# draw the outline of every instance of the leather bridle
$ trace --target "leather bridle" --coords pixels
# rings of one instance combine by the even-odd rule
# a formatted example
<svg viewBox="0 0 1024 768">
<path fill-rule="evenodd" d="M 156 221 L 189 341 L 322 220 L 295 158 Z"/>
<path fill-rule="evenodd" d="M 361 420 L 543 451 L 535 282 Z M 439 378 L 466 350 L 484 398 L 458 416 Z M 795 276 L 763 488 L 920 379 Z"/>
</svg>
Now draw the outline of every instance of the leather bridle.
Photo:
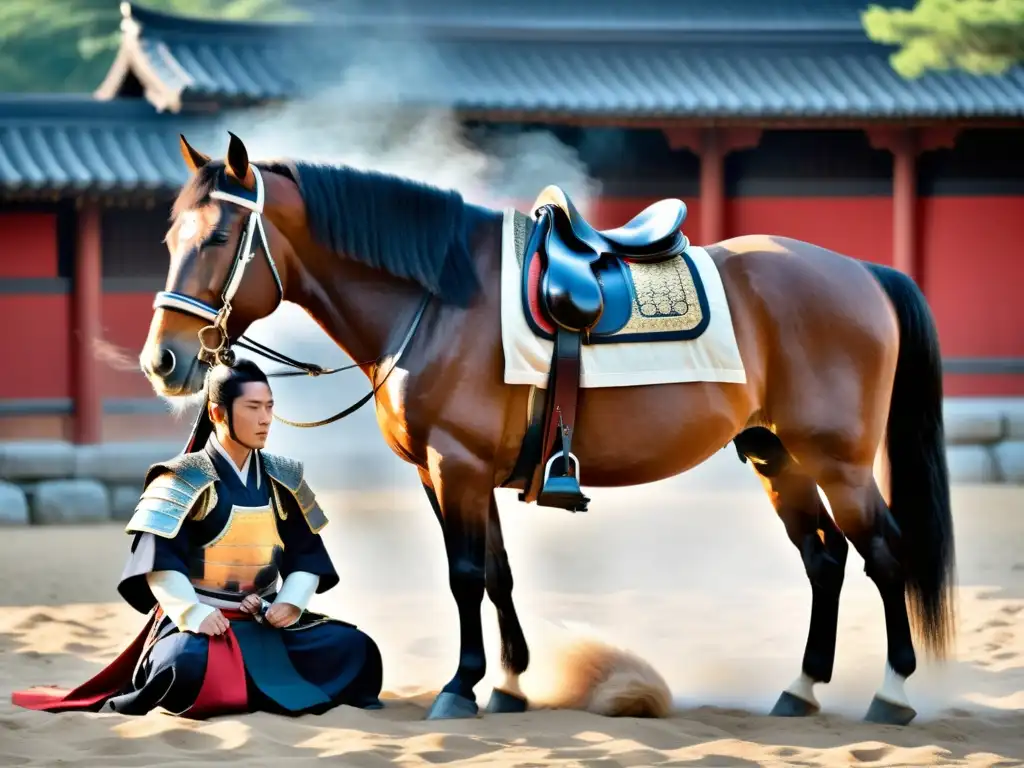
<svg viewBox="0 0 1024 768">
<path fill-rule="evenodd" d="M 258 239 L 257 247 L 262 251 L 275 282 L 277 293 L 276 310 L 284 300 L 283 284 L 272 254 L 263 223 L 265 189 L 261 173 L 255 165 L 249 165 L 255 182 L 252 191 L 234 183 L 230 192 L 217 187 L 210 194 L 211 198 L 233 204 L 249 211 L 246 225 L 221 292 L 219 309 L 192 296 L 176 291 L 159 291 L 154 298 L 153 309 L 173 310 L 210 322 L 198 332 L 201 349 L 196 357 L 212 365 L 217 362 L 231 367 L 236 360 L 232 344 L 296 369 L 292 371 L 279 371 L 268 373 L 268 377 L 281 377 L 302 375 L 316 376 L 327 375 L 372 364 L 371 381 L 376 379 L 377 367 L 386 355 L 372 360 L 331 369 L 295 360 L 243 335 L 232 343 L 227 328 L 233 301 L 241 285 L 247 266 L 255 259 L 254 240 Z M 373 398 L 394 370 L 416 331 L 430 299 L 430 293 L 425 293 L 387 373 L 371 391 L 356 403 L 331 417 L 313 422 L 293 422 L 274 414 L 279 421 L 294 427 L 307 428 L 331 424 L 356 411 Z"/>
</svg>

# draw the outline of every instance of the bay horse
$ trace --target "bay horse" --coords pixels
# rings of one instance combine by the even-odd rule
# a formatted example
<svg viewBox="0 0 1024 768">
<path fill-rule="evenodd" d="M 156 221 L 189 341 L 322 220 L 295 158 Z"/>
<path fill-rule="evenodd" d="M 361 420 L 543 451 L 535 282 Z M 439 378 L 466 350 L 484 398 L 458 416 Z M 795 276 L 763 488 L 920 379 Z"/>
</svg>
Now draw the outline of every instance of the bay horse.
<svg viewBox="0 0 1024 768">
<path fill-rule="evenodd" d="M 492 691 L 488 712 L 524 711 L 528 704 L 517 682 L 529 663 L 529 649 L 512 599 L 513 579 L 501 532 L 494 489 L 524 485 L 508 481 L 523 441 L 529 387 L 504 384 L 500 324 L 501 212 L 468 203 L 459 193 L 372 171 L 302 162 L 251 163 L 243 142 L 232 134 L 225 160 L 212 160 L 181 139 L 181 153 L 192 175 L 178 193 L 166 239 L 171 256 L 165 291 L 158 294 L 140 365 L 159 396 L 170 398 L 201 392 L 211 357 L 286 300 L 301 306 L 354 361 L 371 381 L 379 428 L 391 450 L 415 468 L 444 534 L 451 590 L 460 616 L 460 648 L 456 673 L 434 700 L 427 718 L 473 717 L 479 713 L 473 688 L 486 674 L 480 610 L 485 591 L 497 610 L 504 680 Z M 954 636 L 954 540 L 942 415 L 942 370 L 936 327 L 925 298 L 911 279 L 896 270 L 851 258 L 809 243 L 776 236 L 743 236 L 704 246 L 721 275 L 747 379 L 746 384 L 706 382 L 581 389 L 574 450 L 593 487 L 650 483 L 687 471 L 730 443 L 754 468 L 809 575 L 812 609 L 801 673 L 779 698 L 772 714 L 804 717 L 820 710 L 813 685 L 831 681 L 848 539 L 861 555 L 883 601 L 887 642 L 886 674 L 864 717 L 871 721 L 907 725 L 915 715 L 903 686 L 916 667 L 915 640 L 938 660 L 947 655 Z M 889 464 L 889 504 L 873 477 L 873 463 L 883 441 Z M 831 517 L 818 494 L 820 486 L 831 505 Z"/>
</svg>

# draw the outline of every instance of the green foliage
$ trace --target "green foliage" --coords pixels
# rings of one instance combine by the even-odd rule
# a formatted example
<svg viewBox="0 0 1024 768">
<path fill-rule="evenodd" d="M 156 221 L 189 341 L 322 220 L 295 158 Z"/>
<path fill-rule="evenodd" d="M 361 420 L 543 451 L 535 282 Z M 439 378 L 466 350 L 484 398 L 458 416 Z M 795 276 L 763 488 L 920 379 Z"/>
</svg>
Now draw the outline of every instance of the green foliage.
<svg viewBox="0 0 1024 768">
<path fill-rule="evenodd" d="M 976 74 L 1001 74 L 1014 64 L 1024 61 L 1024 0 L 918 0 L 913 10 L 888 9 L 873 4 L 862 15 L 862 22 L 869 38 L 876 42 L 902 46 L 889 58 L 893 68 L 905 78 L 916 78 L 927 72 L 958 68 Z"/>
<path fill-rule="evenodd" d="M 112 63 L 120 38 L 121 15 L 118 0 L 0 0 L 0 92 L 91 92 L 99 85 Z M 146 0 L 135 5 L 173 14 L 206 18 L 277 21 L 300 18 L 299 13 L 283 0 Z"/>
</svg>

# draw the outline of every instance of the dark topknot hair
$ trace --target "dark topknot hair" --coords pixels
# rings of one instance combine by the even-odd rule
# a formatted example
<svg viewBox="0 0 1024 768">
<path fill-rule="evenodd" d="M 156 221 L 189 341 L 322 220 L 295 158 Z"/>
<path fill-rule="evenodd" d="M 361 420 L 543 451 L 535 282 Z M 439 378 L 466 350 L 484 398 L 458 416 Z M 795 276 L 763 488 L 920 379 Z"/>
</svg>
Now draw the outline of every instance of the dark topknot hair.
<svg viewBox="0 0 1024 768">
<path fill-rule="evenodd" d="M 219 364 L 211 368 L 207 380 L 207 389 L 209 401 L 214 404 L 224 406 L 230 411 L 234 401 L 241 394 L 243 385 L 247 383 L 258 382 L 269 384 L 267 376 L 256 363 L 248 359 L 240 359 L 231 367 Z"/>
</svg>

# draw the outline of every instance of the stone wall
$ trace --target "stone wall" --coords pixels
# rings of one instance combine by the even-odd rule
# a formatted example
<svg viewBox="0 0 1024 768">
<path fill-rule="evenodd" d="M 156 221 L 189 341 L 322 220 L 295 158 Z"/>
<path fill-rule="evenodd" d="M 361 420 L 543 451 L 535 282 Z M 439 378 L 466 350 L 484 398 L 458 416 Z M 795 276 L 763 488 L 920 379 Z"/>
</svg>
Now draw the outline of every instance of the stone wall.
<svg viewBox="0 0 1024 768">
<path fill-rule="evenodd" d="M 138 500 L 145 471 L 154 463 L 174 456 L 181 448 L 181 444 L 128 442 L 81 446 L 58 441 L 22 441 L 0 443 L 0 523 L 15 524 L 85 523 L 129 519 Z"/>
<path fill-rule="evenodd" d="M 955 482 L 1024 484 L 1024 398 L 950 398 L 945 404 L 944 415 L 948 448 L 947 452 L 951 476 Z"/>
<path fill-rule="evenodd" d="M 151 464 L 170 458 L 180 450 L 181 442 L 132 442 L 82 446 L 53 441 L 0 442 L 0 524 L 86 523 L 129 519 L 137 502 L 145 472 Z M 948 400 L 944 408 L 950 473 L 954 483 L 1007 483 L 1024 485 L 1024 399 L 959 398 Z M 379 435 L 363 433 L 358 445 L 336 445 L 324 432 L 321 445 L 333 445 L 333 450 L 307 466 L 307 472 L 348 488 L 386 488 L 414 480 L 416 474 L 386 449 Z M 309 451 L 291 445 L 273 449 L 298 456 Z"/>
</svg>

